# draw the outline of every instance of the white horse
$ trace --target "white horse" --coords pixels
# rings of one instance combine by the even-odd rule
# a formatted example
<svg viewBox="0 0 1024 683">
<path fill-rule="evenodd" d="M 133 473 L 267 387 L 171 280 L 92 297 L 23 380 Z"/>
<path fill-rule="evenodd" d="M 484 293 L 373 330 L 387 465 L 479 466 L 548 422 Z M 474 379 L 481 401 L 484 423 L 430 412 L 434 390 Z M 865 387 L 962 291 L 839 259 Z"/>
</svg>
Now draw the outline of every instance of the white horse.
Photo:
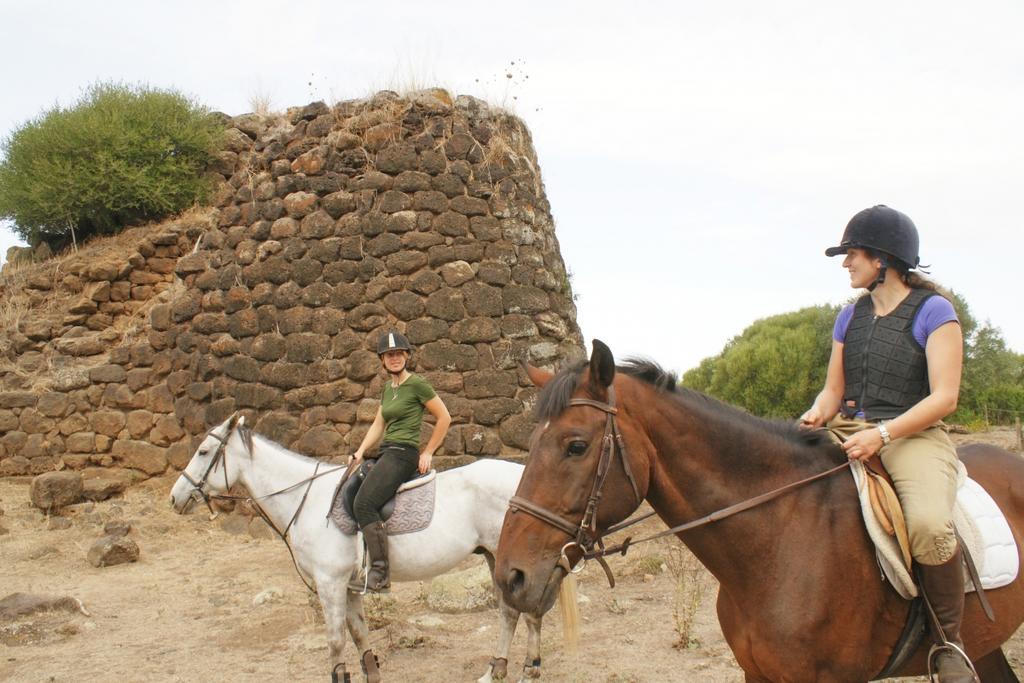
<svg viewBox="0 0 1024 683">
<path fill-rule="evenodd" d="M 209 431 L 171 491 L 171 503 L 177 512 L 185 513 L 193 502 L 223 496 L 232 485 L 240 484 L 290 545 L 297 570 L 305 582 L 315 588 L 321 602 L 326 623 L 332 680 L 348 681 L 343 655 L 346 623 L 361 656 L 360 661 L 369 682 L 381 680 L 370 644 L 361 595 L 347 590 L 348 582 L 364 553 L 358 536 L 345 534 L 324 519 L 345 468 L 323 468 L 320 462 L 293 452 L 249 430 L 237 414 Z M 523 466 L 499 460 L 483 460 L 436 475 L 435 511 L 430 525 L 422 531 L 388 537 L 391 574 L 394 581 L 415 581 L 429 579 L 452 569 L 473 553 L 484 554 L 493 575 L 495 553 L 509 498 L 516 492 Z M 506 604 L 497 590 L 501 626 L 496 655 L 479 681 L 485 683 L 506 677 L 509 651 L 520 613 Z M 526 615 L 528 640 L 522 679 L 540 677 L 540 634 L 542 614 Z"/>
</svg>

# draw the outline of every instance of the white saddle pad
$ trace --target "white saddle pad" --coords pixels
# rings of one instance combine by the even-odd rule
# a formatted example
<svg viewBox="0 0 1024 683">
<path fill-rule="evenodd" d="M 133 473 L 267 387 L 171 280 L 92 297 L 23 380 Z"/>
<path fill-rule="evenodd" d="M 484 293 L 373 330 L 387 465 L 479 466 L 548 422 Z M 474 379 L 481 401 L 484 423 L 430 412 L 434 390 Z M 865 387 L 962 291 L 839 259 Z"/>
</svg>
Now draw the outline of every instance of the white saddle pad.
<svg viewBox="0 0 1024 683">
<path fill-rule="evenodd" d="M 968 477 L 964 465 L 959 463 L 957 500 L 954 512 L 954 525 L 972 556 L 983 588 L 987 590 L 1008 585 L 1016 578 L 1019 570 L 1019 557 L 1016 543 L 1007 521 L 990 495 L 976 482 Z M 903 564 L 896 539 L 885 532 L 875 518 L 868 496 L 863 465 L 856 461 L 851 463 L 851 469 L 859 494 L 862 511 L 869 534 L 875 545 L 877 558 L 884 575 L 902 597 L 909 599 L 918 596 L 918 589 L 910 573 Z M 976 590 L 965 570 L 965 585 L 968 592 Z"/>
</svg>

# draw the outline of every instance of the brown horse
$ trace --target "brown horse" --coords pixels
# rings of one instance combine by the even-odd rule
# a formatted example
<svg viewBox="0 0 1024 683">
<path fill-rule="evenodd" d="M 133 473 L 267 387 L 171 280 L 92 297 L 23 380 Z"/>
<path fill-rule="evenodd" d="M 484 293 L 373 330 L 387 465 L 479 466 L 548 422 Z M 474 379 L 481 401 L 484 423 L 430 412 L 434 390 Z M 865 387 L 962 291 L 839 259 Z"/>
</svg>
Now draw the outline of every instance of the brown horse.
<svg viewBox="0 0 1024 683">
<path fill-rule="evenodd" d="M 523 477 L 505 519 L 497 553 L 495 576 L 509 604 L 526 613 L 550 608 L 567 568 L 581 556 L 575 537 L 584 545 L 632 513 L 644 498 L 670 528 L 844 463 L 845 454 L 824 436 L 756 418 L 696 392 L 677 387 L 676 379 L 651 362 L 631 361 L 617 370 L 610 350 L 596 339 L 589 365 L 581 363 L 555 376 L 529 367 L 530 379 L 543 388 L 537 406 L 539 421 Z M 862 518 L 852 477 L 844 469 L 728 518 L 677 534 L 720 583 L 717 608 L 721 629 L 748 681 L 866 681 L 876 678 L 890 658 L 906 622 L 910 605 L 882 580 Z M 1017 681 L 1000 648 L 1024 620 L 1024 582 L 1018 579 L 1006 587 L 987 591 L 997 621 L 988 621 L 975 598 L 968 596 L 962 636 L 983 681 Z M 1006 515 L 1020 549 L 1024 518 L 1024 459 L 992 446 L 969 446 L 959 451 L 970 475 L 990 493 Z M 896 675 L 925 674 L 928 644 L 924 642 Z M 586 507 L 597 508 L 589 524 Z M 601 457 L 611 447 L 613 458 Z"/>
</svg>

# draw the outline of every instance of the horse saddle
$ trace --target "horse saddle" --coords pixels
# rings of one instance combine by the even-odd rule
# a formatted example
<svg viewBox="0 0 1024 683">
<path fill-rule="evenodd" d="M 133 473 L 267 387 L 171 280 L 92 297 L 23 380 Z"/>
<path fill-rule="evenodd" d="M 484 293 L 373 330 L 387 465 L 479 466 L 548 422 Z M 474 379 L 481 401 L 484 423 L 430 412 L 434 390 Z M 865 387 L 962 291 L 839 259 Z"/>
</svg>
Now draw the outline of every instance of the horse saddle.
<svg viewBox="0 0 1024 683">
<path fill-rule="evenodd" d="M 992 589 L 1007 585 L 1015 579 L 1019 570 L 1019 559 L 1016 542 L 1005 518 L 993 499 L 978 483 L 969 478 L 962 463 L 958 463 L 958 487 L 953 519 L 956 532 L 965 552 L 973 561 L 974 571 L 965 562 L 965 585 L 968 592 L 976 590 L 971 573 L 976 574 L 983 589 Z M 899 502 L 888 475 L 875 458 L 868 465 L 854 460 L 850 468 L 857 486 L 866 527 L 875 546 L 877 559 L 884 576 L 902 597 L 909 600 L 919 595 L 918 587 L 912 577 L 908 535 Z"/>
<path fill-rule="evenodd" d="M 436 471 L 432 470 L 426 474 L 419 475 L 401 485 L 394 496 L 381 508 L 380 513 L 388 535 L 395 535 L 419 531 L 428 527 L 432 518 L 434 507 Z M 359 488 L 376 461 L 368 459 L 349 477 L 335 494 L 328 516 L 343 533 L 350 535 L 356 534 L 358 530 L 353 511 L 354 500 Z"/>
</svg>

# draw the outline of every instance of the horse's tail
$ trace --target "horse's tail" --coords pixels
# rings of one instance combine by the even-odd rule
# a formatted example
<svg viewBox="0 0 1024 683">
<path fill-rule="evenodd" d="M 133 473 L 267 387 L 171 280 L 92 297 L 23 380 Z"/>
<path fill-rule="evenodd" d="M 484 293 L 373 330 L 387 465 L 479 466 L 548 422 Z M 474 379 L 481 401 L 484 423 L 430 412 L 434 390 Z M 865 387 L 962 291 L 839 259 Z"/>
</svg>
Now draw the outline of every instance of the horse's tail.
<svg viewBox="0 0 1024 683">
<path fill-rule="evenodd" d="M 560 614 L 562 618 L 563 634 L 567 650 L 572 656 L 577 654 L 580 634 L 578 602 L 578 586 L 576 576 L 570 573 L 564 577 L 560 584 L 559 599 Z"/>
</svg>

